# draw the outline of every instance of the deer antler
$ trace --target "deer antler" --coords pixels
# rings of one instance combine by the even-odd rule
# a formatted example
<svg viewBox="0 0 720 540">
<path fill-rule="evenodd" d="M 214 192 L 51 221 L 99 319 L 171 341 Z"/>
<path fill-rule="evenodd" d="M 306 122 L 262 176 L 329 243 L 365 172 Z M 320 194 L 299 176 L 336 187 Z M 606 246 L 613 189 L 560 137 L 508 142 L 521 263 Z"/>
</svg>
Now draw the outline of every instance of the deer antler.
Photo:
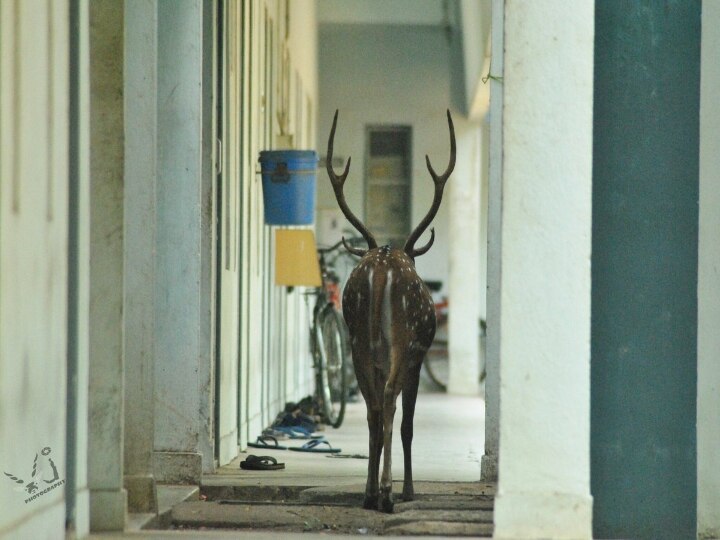
<svg viewBox="0 0 720 540">
<path fill-rule="evenodd" d="M 374 237 L 361 221 L 352 213 L 348 206 L 344 196 L 343 187 L 349 171 L 351 160 L 349 156 L 344 171 L 340 176 L 336 175 L 332 165 L 333 147 L 334 137 L 337 123 L 338 111 L 336 110 L 328 142 L 328 147 L 326 159 L 326 168 L 339 206 L 345 216 L 348 220 L 358 231 L 365 239 L 368 245 L 368 249 L 373 249 L 377 247 L 377 243 Z M 351 253 L 358 256 L 362 256 L 368 251 L 352 247 L 346 244 L 344 236 L 342 240 L 346 249 Z"/>
<path fill-rule="evenodd" d="M 418 249 L 414 249 L 414 244 L 424 232 L 437 214 L 442 198 L 444 186 L 454 168 L 456 159 L 456 142 L 453 122 L 449 110 L 447 110 L 447 115 L 450 134 L 450 140 L 451 146 L 449 163 L 447 169 L 442 175 L 438 176 L 434 170 L 427 155 L 426 156 L 426 164 L 435 185 L 435 191 L 433 201 L 430 209 L 425 217 L 407 239 L 403 250 L 412 258 L 419 256 L 427 252 L 434 242 L 434 229 L 431 229 L 431 237 L 429 242 L 424 246 Z"/>
</svg>

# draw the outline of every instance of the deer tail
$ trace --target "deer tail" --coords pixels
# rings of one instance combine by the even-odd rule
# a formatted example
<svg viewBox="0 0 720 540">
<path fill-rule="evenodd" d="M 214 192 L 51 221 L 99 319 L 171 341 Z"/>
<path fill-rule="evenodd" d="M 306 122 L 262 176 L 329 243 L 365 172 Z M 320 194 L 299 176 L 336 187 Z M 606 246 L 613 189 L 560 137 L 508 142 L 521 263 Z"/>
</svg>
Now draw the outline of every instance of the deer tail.
<svg viewBox="0 0 720 540">
<path fill-rule="evenodd" d="M 369 277 L 370 279 L 370 290 L 371 294 L 369 314 L 370 318 L 369 325 L 369 337 L 372 350 L 379 350 L 383 337 L 388 341 L 389 336 L 383 336 L 384 324 L 386 317 L 385 312 L 389 306 L 385 306 L 386 296 L 385 292 L 387 280 L 387 274 L 384 272 L 372 272 Z"/>
</svg>

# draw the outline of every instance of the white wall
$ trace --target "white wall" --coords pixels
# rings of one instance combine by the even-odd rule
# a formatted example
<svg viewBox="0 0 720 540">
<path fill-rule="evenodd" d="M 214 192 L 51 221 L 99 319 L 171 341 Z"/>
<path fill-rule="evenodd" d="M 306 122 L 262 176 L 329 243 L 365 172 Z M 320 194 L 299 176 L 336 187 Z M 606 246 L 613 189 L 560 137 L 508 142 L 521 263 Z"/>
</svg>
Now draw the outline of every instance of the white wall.
<svg viewBox="0 0 720 540">
<path fill-rule="evenodd" d="M 217 233 L 219 237 L 220 252 L 216 263 L 219 267 L 218 271 L 219 307 L 215 323 L 220 335 L 220 342 L 216 344 L 219 366 L 215 373 L 218 383 L 215 398 L 219 402 L 215 445 L 219 448 L 219 464 L 224 465 L 233 459 L 237 453 L 238 439 L 238 371 L 239 367 L 238 334 L 244 339 L 245 335 L 240 331 L 238 317 L 240 309 L 239 302 L 239 220 L 238 169 L 240 132 L 239 85 L 243 74 L 238 72 L 239 62 L 237 54 L 242 42 L 239 37 L 242 33 L 242 13 L 238 3 L 227 4 L 223 17 L 228 28 L 222 48 L 217 54 L 222 57 L 224 69 L 222 106 L 223 114 L 223 131 L 221 135 L 224 152 L 217 158 L 222 160 L 222 182 L 218 195 L 220 203 L 216 210 L 219 220 Z"/>
<path fill-rule="evenodd" d="M 481 118 L 487 111 L 489 103 L 489 84 L 482 80 L 488 73 L 490 66 L 490 52 L 489 41 L 491 10 L 491 0 L 460 0 L 461 17 L 460 26 L 462 30 L 463 59 L 465 76 L 465 93 L 466 105 L 470 118 Z"/>
<path fill-rule="evenodd" d="M 716 59 L 720 53 L 720 2 L 704 1 L 702 8 L 702 20 L 700 122 L 700 180 L 698 290 L 698 410 L 697 438 L 698 454 L 698 534 L 700 538 L 720 538 L 720 426 L 720 335 L 717 330 L 720 326 L 720 243 L 718 237 L 720 230 L 720 182 L 720 97 L 717 92 L 720 87 L 720 67 Z"/>
<path fill-rule="evenodd" d="M 441 27 L 426 26 L 323 24 L 320 28 L 320 95 L 321 105 L 318 129 L 318 146 L 320 154 L 324 155 L 335 109 L 340 109 L 335 142 L 335 157 L 345 159 L 352 155 L 352 167 L 344 189 L 348 204 L 361 219 L 364 213 L 365 126 L 375 124 L 391 124 L 412 126 L 412 227 L 416 226 L 430 207 L 434 187 L 425 164 L 425 153 L 429 156 L 436 170 L 445 170 L 449 154 L 449 138 L 445 111 L 451 103 L 449 58 L 450 48 Z M 434 221 L 436 239 L 433 248 L 425 255 L 417 259 L 418 270 L 423 279 L 443 281 L 447 288 L 448 272 L 448 204 L 443 204 Z M 338 209 L 325 171 L 318 174 L 318 209 Z M 464 137 L 470 137 L 474 142 L 478 126 L 463 119 L 457 111 L 453 111 L 458 147 L 464 147 Z M 459 154 L 453 177 L 476 174 L 478 163 L 472 163 L 470 156 Z M 427 233 L 417 244 L 422 245 L 428 238 Z"/>
<path fill-rule="evenodd" d="M 486 307 L 487 334 L 485 356 L 486 379 L 485 388 L 486 411 L 485 426 L 485 452 L 481 461 L 481 478 L 485 481 L 497 481 L 498 470 L 500 397 L 500 350 L 502 231 L 501 215 L 502 211 L 502 181 L 503 93 L 504 89 L 501 79 L 504 69 L 504 0 L 492 0 L 491 61 L 495 78 L 489 80 L 490 92 L 490 104 L 488 134 L 489 143 L 488 153 L 489 165 L 487 187 L 487 247 L 486 270 L 487 274 Z"/>
<path fill-rule="evenodd" d="M 291 70 L 296 75 L 291 82 L 290 111 L 291 125 L 295 149 L 316 149 L 319 101 L 318 96 L 318 10 L 316 0 L 297 0 L 289 3 L 289 19 L 290 27 L 288 45 L 291 54 L 290 58 Z M 288 295 L 285 289 L 272 286 L 279 295 L 278 301 L 282 309 L 279 326 L 285 329 L 284 344 L 278 355 L 282 364 L 284 387 L 279 389 L 278 404 L 283 407 L 285 401 L 297 401 L 314 391 L 313 369 L 309 352 L 308 332 L 309 316 L 307 297 L 298 290 Z M 277 411 L 268 409 L 268 415 L 273 419 Z M 279 28 L 283 28 L 282 20 Z"/>
<path fill-rule="evenodd" d="M 318 103 L 318 52 L 317 45 L 318 37 L 317 4 L 315 0 L 295 0 L 289 3 L 289 26 L 288 46 L 290 53 L 291 73 L 296 73 L 301 83 L 301 88 L 297 88 L 297 80 L 291 81 L 293 85 L 292 90 L 296 95 L 291 97 L 291 106 L 296 114 L 291 114 L 291 121 L 301 119 L 293 125 L 294 133 L 295 147 L 300 149 L 313 148 L 316 136 Z M 309 116 L 305 118 L 301 109 L 307 106 L 308 99 L 312 107 Z"/>
<path fill-rule="evenodd" d="M 481 356 L 478 324 L 485 307 L 480 305 L 480 291 L 485 280 L 481 273 L 481 252 L 480 245 L 482 222 L 487 214 L 480 208 L 481 194 L 481 167 L 486 165 L 481 158 L 483 145 L 481 129 L 469 133 L 461 139 L 458 151 L 464 161 L 475 164 L 475 171 L 465 171 L 451 179 L 445 196 L 449 212 L 448 227 L 450 232 L 448 250 L 449 262 L 448 288 L 450 304 L 447 329 L 448 338 L 449 371 L 447 387 L 448 394 L 463 395 L 477 395 L 480 391 Z"/>
<path fill-rule="evenodd" d="M 308 315 L 304 297 L 298 290 L 288 295 L 285 289 L 274 285 L 274 230 L 264 224 L 261 180 L 256 173 L 258 152 L 289 145 L 296 148 L 314 148 L 317 110 L 317 62 L 315 1 L 307 0 L 286 3 L 262 0 L 248 0 L 244 4 L 228 4 L 225 59 L 224 146 L 224 166 L 220 233 L 222 237 L 220 311 L 220 463 L 228 463 L 249 440 L 254 440 L 275 417 L 287 401 L 296 400 L 313 391 L 313 374 L 307 339 Z M 281 111 L 288 115 L 287 136 L 281 141 L 277 114 Z M 279 91 L 284 66 L 289 91 L 285 102 Z M 284 51 L 289 52 L 289 65 L 283 63 Z"/>
<path fill-rule="evenodd" d="M 59 476 L 58 481 L 66 479 L 66 396 L 68 217 L 68 75 L 69 49 L 68 6 L 66 0 L 51 3 L 27 1 L 0 3 L 0 108 L 0 376 L 0 481 L 0 538 L 57 538 L 63 534 L 65 518 L 64 486 L 60 485 L 26 503 L 31 494 L 25 489 L 34 479 L 37 483 L 39 494 L 56 482 L 46 483 L 54 477 L 49 461 L 53 460 Z"/>
</svg>

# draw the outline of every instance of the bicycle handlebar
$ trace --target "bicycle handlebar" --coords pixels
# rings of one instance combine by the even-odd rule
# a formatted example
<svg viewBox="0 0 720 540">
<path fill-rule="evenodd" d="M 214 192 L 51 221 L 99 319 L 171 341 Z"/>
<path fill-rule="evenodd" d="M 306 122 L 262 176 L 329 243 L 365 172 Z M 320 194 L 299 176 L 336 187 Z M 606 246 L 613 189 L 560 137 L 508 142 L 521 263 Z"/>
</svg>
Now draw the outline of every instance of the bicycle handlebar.
<svg viewBox="0 0 720 540">
<path fill-rule="evenodd" d="M 343 245 L 343 241 L 341 240 L 336 243 L 330 247 L 323 248 L 319 247 L 317 249 L 318 253 L 322 254 L 326 254 L 339 249 L 339 247 Z M 353 237 L 351 238 L 345 239 L 345 242 L 350 245 L 364 242 L 364 239 L 357 237 Z"/>
<path fill-rule="evenodd" d="M 342 240 L 335 244 L 330 247 L 328 247 L 324 248 L 320 247 L 317 248 L 318 253 L 326 254 L 336 250 L 342 245 Z"/>
</svg>

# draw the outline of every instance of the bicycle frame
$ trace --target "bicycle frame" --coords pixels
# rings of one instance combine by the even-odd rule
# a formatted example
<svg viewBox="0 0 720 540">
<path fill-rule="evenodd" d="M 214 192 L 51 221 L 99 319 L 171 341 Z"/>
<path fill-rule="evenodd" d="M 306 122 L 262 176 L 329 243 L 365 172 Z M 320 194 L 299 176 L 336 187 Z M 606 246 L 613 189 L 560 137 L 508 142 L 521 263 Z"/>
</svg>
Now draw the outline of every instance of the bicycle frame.
<svg viewBox="0 0 720 540">
<path fill-rule="evenodd" d="M 339 427 L 343 419 L 347 396 L 347 355 L 350 350 L 345 325 L 340 310 L 340 288 L 339 281 L 330 264 L 326 259 L 327 255 L 340 249 L 342 242 L 338 242 L 333 247 L 317 249 L 322 280 L 322 285 L 307 293 L 316 297 L 313 313 L 310 341 L 316 378 L 316 397 L 321 403 L 327 422 L 334 427 Z"/>
</svg>

